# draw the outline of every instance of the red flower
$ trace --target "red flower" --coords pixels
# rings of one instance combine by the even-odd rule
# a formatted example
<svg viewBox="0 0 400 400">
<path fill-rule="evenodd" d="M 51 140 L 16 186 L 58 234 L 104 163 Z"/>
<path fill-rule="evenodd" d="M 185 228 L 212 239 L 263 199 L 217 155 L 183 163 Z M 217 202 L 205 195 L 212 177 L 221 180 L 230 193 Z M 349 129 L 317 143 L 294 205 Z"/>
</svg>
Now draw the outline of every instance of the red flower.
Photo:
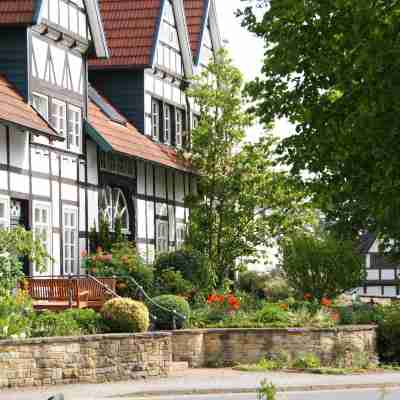
<svg viewBox="0 0 400 400">
<path fill-rule="evenodd" d="M 326 307 L 330 307 L 332 304 L 332 300 L 328 298 L 326 298 L 324 297 L 321 301 L 321 305 L 325 306 Z"/>
<path fill-rule="evenodd" d="M 308 293 L 305 293 L 304 296 L 304 300 L 311 300 L 312 298 L 312 294 Z"/>
</svg>

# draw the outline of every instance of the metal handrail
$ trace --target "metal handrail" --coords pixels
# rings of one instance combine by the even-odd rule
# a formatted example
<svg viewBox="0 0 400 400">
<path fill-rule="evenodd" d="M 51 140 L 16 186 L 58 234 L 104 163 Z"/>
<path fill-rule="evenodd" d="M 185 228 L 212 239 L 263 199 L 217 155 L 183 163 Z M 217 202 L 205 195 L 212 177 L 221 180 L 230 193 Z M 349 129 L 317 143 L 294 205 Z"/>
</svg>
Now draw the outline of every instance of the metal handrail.
<svg viewBox="0 0 400 400">
<path fill-rule="evenodd" d="M 179 313 L 175 310 L 171 310 L 157 303 L 148 295 L 144 289 L 133 277 L 129 276 L 123 276 L 124 279 L 128 278 L 138 289 L 143 295 L 147 300 L 149 302 L 159 309 L 171 314 L 172 314 L 172 318 L 173 328 L 175 331 L 176 327 L 176 321 L 175 317 L 183 321 L 187 320 L 186 316 L 183 315 Z M 156 316 L 152 315 L 152 317 L 156 320 L 158 320 Z"/>
<path fill-rule="evenodd" d="M 107 291 L 115 297 L 120 298 L 122 297 L 120 296 L 114 291 L 105 284 L 99 280 L 94 276 L 89 274 L 87 274 L 87 278 L 88 277 L 93 280 L 98 284 L 103 287 Z"/>
</svg>

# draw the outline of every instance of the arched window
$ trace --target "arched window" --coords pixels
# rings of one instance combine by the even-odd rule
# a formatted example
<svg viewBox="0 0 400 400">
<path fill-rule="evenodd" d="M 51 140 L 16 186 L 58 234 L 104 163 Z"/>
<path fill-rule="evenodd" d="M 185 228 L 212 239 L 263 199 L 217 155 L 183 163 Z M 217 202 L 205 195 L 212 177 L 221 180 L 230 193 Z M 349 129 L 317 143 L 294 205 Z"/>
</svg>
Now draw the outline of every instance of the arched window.
<svg viewBox="0 0 400 400">
<path fill-rule="evenodd" d="M 125 232 L 129 232 L 129 214 L 128 205 L 125 197 L 121 189 L 117 188 L 112 188 L 107 186 L 103 189 L 101 193 L 100 204 L 100 209 L 101 215 L 108 221 L 111 230 L 114 230 L 115 225 L 115 221 L 119 218 L 121 219 L 122 228 Z"/>
</svg>

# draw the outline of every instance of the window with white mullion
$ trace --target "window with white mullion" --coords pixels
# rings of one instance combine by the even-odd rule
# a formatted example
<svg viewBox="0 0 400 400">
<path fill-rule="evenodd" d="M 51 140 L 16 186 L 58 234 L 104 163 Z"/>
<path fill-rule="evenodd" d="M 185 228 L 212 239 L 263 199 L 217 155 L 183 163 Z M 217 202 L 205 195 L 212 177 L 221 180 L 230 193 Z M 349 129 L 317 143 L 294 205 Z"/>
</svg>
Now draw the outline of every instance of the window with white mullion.
<svg viewBox="0 0 400 400">
<path fill-rule="evenodd" d="M 65 103 L 55 99 L 53 99 L 52 102 L 52 113 L 51 122 L 54 128 L 57 132 L 63 136 L 65 136 L 66 132 L 66 108 L 67 110 L 66 103 Z"/>
<path fill-rule="evenodd" d="M 163 128 L 163 134 L 164 143 L 170 144 L 171 134 L 171 126 L 172 128 L 171 119 L 171 106 L 167 104 L 164 104 L 163 113 L 164 124 Z"/>
<path fill-rule="evenodd" d="M 44 247 L 48 254 L 51 254 L 51 212 L 49 204 L 35 204 L 33 214 L 34 218 L 33 223 L 33 229 L 35 238 L 41 241 Z M 47 267 L 47 272 L 49 272 Z M 46 266 L 49 267 L 49 265 Z"/>
<path fill-rule="evenodd" d="M 179 109 L 176 109 L 175 116 L 175 142 L 177 147 L 182 147 L 183 141 L 183 111 Z"/>
<path fill-rule="evenodd" d="M 169 248 L 168 241 L 168 222 L 166 221 L 161 220 L 157 220 L 157 251 L 158 253 L 162 253 L 167 252 Z"/>
<path fill-rule="evenodd" d="M 10 227 L 10 201 L 8 197 L 2 196 L 0 198 L 0 229 L 6 229 Z"/>
<path fill-rule="evenodd" d="M 183 247 L 185 240 L 186 232 L 186 228 L 185 224 L 181 223 L 177 223 L 176 228 L 176 245 L 177 249 L 179 249 Z"/>
<path fill-rule="evenodd" d="M 64 274 L 74 274 L 78 273 L 78 240 L 77 217 L 77 209 L 71 208 L 64 208 L 63 213 L 63 223 L 64 263 Z"/>
<path fill-rule="evenodd" d="M 36 93 L 32 93 L 32 104 L 35 109 L 42 117 L 48 121 L 49 113 L 48 97 L 44 95 Z"/>
<path fill-rule="evenodd" d="M 152 138 L 158 141 L 160 137 L 160 103 L 157 99 L 152 99 Z"/>
<path fill-rule="evenodd" d="M 69 148 L 75 150 L 80 150 L 81 138 L 82 125 L 81 110 L 77 107 L 69 105 L 68 108 L 68 132 L 67 139 Z"/>
</svg>

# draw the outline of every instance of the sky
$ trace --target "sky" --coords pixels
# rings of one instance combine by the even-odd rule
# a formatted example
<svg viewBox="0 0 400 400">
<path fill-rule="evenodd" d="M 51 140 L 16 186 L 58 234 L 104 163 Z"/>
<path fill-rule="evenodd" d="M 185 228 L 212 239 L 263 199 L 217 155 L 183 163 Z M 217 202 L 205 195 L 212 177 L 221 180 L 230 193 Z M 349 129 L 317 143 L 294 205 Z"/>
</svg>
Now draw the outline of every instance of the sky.
<svg viewBox="0 0 400 400">
<path fill-rule="evenodd" d="M 246 81 L 249 81 L 261 74 L 262 62 L 264 55 L 264 42 L 248 31 L 240 25 L 240 19 L 234 15 L 235 11 L 243 6 L 242 0 L 216 0 L 217 11 L 222 38 L 227 40 L 227 46 L 234 63 L 243 73 Z M 280 137 L 284 137 L 290 135 L 293 131 L 293 127 L 285 120 L 276 121 L 273 133 Z M 256 125 L 247 131 L 247 138 L 250 140 L 255 140 L 262 134 L 263 129 L 260 125 Z"/>
</svg>

